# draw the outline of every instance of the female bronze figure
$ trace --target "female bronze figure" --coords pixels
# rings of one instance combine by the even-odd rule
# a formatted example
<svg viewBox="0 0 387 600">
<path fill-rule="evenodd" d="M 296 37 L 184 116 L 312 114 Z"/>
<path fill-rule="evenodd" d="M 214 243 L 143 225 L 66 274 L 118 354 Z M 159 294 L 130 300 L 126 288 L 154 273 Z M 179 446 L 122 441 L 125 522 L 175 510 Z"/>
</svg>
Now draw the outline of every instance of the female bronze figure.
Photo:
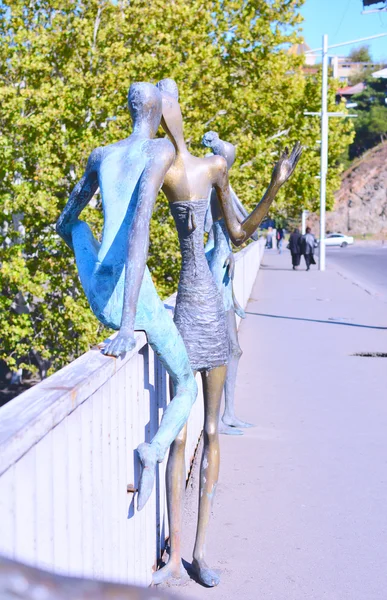
<svg viewBox="0 0 387 600">
<path fill-rule="evenodd" d="M 229 351 L 226 319 L 221 297 L 206 261 L 203 242 L 204 223 L 210 190 L 214 187 L 219 198 L 220 212 L 214 211 L 213 217 L 215 221 L 223 216 L 232 242 L 239 246 L 252 235 L 266 214 L 280 187 L 291 175 L 301 154 L 301 147 L 297 144 L 289 157 L 286 150 L 275 167 L 271 182 L 262 200 L 251 214 L 240 223 L 234 210 L 230 195 L 226 160 L 222 157 L 195 158 L 189 151 L 184 140 L 182 117 L 178 100 L 177 86 L 173 80 L 164 80 L 157 85 L 162 92 L 163 110 L 162 126 L 175 147 L 176 157 L 165 177 L 162 188 L 169 201 L 178 231 L 182 257 L 182 266 L 175 311 L 175 322 L 184 340 L 193 369 L 200 372 L 203 386 L 205 416 L 203 433 L 204 445 L 200 471 L 199 514 L 192 566 L 199 580 L 208 587 L 219 584 L 219 577 L 205 563 L 205 541 L 212 503 L 219 475 L 219 450 L 218 427 L 220 404 L 226 373 L 226 365 Z M 154 575 L 154 584 L 170 578 L 179 578 L 182 574 L 180 540 L 182 500 L 184 487 L 184 454 L 186 431 L 184 426 L 171 447 L 167 469 L 167 493 L 170 533 L 171 554 L 168 564 Z"/>
</svg>

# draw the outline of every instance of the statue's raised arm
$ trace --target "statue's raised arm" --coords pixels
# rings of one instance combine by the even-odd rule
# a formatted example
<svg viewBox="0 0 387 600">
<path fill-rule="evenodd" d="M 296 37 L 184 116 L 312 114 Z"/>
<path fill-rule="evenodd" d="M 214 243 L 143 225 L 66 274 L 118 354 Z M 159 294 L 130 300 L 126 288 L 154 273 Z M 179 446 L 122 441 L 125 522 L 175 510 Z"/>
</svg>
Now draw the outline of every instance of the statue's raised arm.
<svg viewBox="0 0 387 600">
<path fill-rule="evenodd" d="M 290 155 L 287 147 L 276 164 L 273 170 L 271 181 L 266 191 L 261 200 L 251 214 L 240 223 L 232 203 L 227 170 L 227 164 L 225 159 L 219 156 L 213 157 L 213 184 L 217 193 L 222 213 L 219 218 L 223 215 L 230 237 L 234 245 L 239 246 L 251 236 L 256 230 L 266 215 L 281 186 L 288 180 L 294 171 L 302 152 L 301 144 L 297 141 Z"/>
</svg>

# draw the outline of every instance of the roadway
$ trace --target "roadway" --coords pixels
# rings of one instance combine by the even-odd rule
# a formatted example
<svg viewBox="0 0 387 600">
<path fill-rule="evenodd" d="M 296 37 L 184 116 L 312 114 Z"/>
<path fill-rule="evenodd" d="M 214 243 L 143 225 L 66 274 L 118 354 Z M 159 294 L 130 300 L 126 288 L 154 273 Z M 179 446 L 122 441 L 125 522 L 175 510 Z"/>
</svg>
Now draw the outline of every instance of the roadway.
<svg viewBox="0 0 387 600">
<path fill-rule="evenodd" d="M 353 277 L 340 276 L 333 267 L 330 256 L 363 266 L 363 256 L 371 256 L 362 273 L 372 272 L 372 265 L 379 262 L 379 252 L 360 247 L 329 252 L 327 271 L 321 275 L 314 266 L 307 274 L 304 267 L 297 272 L 292 270 L 289 253 L 266 252 L 238 335 L 243 352 L 239 367 L 236 391 L 236 408 L 239 417 L 256 425 L 241 436 L 221 436 L 221 469 L 208 535 L 206 560 L 211 567 L 220 572 L 221 582 L 217 588 L 206 589 L 192 581 L 173 592 L 180 597 L 213 600 L 387 600 L 387 513 L 386 509 L 387 487 L 386 465 L 387 447 L 386 358 L 368 356 L 386 352 L 387 315 L 385 303 L 353 283 Z M 197 458 L 189 488 L 183 526 L 183 558 L 190 562 L 196 527 L 199 472 Z"/>
<path fill-rule="evenodd" d="M 327 248 L 327 267 L 336 266 L 339 272 L 347 276 L 364 288 L 380 297 L 380 299 L 387 301 L 387 246 L 375 245 L 369 246 L 355 245 L 345 248 Z"/>
</svg>

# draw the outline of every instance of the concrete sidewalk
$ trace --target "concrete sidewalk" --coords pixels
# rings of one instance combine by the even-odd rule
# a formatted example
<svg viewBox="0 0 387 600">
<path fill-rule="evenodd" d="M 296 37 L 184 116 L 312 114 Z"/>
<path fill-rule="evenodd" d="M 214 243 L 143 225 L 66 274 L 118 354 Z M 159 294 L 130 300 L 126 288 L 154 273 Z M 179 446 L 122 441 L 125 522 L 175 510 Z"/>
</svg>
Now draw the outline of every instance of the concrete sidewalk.
<svg viewBox="0 0 387 600">
<path fill-rule="evenodd" d="M 237 390 L 237 415 L 256 424 L 241 437 L 221 436 L 221 472 L 208 539 L 208 564 L 222 573 L 218 588 L 206 589 L 192 581 L 174 591 L 181 597 L 244 600 L 386 600 L 387 591 L 387 358 L 354 357 L 354 353 L 387 352 L 387 305 L 330 269 L 324 273 L 291 271 L 289 253 L 266 252 L 247 310 L 249 315 L 240 327 L 240 341 L 244 353 L 240 363 Z M 188 494 L 184 531 L 184 559 L 191 560 L 196 521 L 197 489 Z"/>
</svg>

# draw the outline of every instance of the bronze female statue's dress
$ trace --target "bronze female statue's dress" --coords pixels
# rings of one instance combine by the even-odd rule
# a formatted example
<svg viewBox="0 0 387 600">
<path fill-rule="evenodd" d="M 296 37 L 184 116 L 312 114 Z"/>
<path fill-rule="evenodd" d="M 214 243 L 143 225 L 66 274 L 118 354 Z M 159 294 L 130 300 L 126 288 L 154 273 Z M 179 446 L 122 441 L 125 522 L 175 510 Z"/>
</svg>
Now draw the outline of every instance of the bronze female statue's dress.
<svg viewBox="0 0 387 600">
<path fill-rule="evenodd" d="M 222 299 L 208 265 L 203 245 L 204 225 L 205 216 L 208 205 L 208 199 L 200 200 L 170 203 L 171 211 L 175 221 L 178 233 L 182 257 L 182 264 L 178 289 L 174 319 L 177 327 L 184 340 L 188 353 L 193 371 L 206 371 L 227 363 L 229 352 L 229 344 L 225 314 Z"/>
</svg>

